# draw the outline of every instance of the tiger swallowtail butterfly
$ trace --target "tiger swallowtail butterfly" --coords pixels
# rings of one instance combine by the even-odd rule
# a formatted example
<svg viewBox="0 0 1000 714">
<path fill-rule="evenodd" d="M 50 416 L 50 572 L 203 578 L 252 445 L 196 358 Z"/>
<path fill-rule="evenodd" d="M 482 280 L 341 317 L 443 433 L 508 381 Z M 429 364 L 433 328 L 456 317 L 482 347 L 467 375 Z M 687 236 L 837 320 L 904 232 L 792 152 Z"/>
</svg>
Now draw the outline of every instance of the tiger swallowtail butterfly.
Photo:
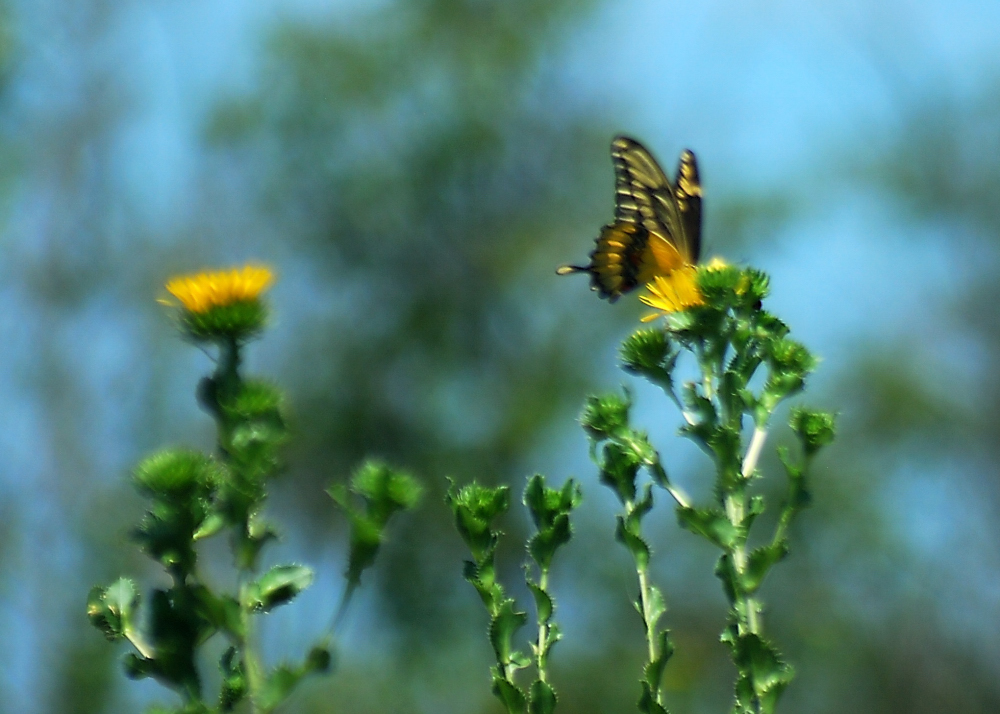
<svg viewBox="0 0 1000 714">
<path fill-rule="evenodd" d="M 681 153 L 675 182 L 671 182 L 648 150 L 636 140 L 619 135 L 612 141 L 611 150 L 615 173 L 615 221 L 602 228 L 587 266 L 566 265 L 556 269 L 559 275 L 583 272 L 591 274 L 591 289 L 612 303 L 623 294 L 652 281 L 656 275 L 666 276 L 682 266 L 698 264 L 701 246 L 701 189 L 695 155 L 687 149 Z"/>
</svg>

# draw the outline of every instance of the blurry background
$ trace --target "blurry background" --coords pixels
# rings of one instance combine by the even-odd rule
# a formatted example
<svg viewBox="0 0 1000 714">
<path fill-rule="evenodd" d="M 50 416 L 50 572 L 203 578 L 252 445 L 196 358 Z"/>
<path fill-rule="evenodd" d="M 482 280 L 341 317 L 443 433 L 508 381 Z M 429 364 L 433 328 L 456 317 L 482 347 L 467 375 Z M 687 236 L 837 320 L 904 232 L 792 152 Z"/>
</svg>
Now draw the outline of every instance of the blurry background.
<svg viewBox="0 0 1000 714">
<path fill-rule="evenodd" d="M 769 631 L 799 672 L 780 707 L 783 712 L 1000 712 L 1000 294 L 1000 4 L 959 0 L 665 3 L 657 0 L 7 0 L 0 25 L 0 196 L 2 200 L 0 348 L 0 700 L 9 712 L 125 713 L 172 697 L 155 683 L 124 680 L 120 656 L 84 618 L 87 589 L 128 571 L 149 588 L 160 580 L 126 538 L 143 505 L 128 483 L 128 470 L 147 450 L 174 443 L 211 448 L 212 426 L 193 400 L 195 381 L 212 366 L 207 356 L 179 340 L 155 299 L 169 274 L 257 259 L 277 268 L 274 328 L 250 350 L 249 368 L 289 387 L 297 435 L 271 508 L 288 533 L 271 558 L 314 564 L 319 582 L 298 603 L 270 615 L 265 630 L 271 660 L 298 655 L 325 623 L 342 586 L 343 526 L 320 489 L 371 453 L 420 474 L 429 492 L 420 511 L 403 518 L 350 613 L 338 673 L 303 685 L 287 712 L 500 712 L 489 691 L 485 618 L 473 589 L 459 577 L 463 552 L 441 498 L 446 478 L 510 483 L 518 494 L 531 471 L 582 479 L 586 496 L 572 545 L 558 556 L 553 580 L 566 639 L 554 651 L 561 712 L 634 712 L 642 647 L 628 558 L 611 537 L 616 504 L 595 479 L 575 417 L 586 394 L 628 383 L 637 390 L 636 423 L 648 427 L 680 483 L 707 497 L 705 462 L 673 434 L 679 422 L 670 404 L 616 369 L 616 348 L 641 313 L 634 297 L 610 306 L 589 293 L 585 279 L 555 278 L 556 264 L 585 259 L 600 226 L 612 216 L 611 136 L 621 131 L 642 139 L 671 171 L 683 146 L 698 152 L 706 194 L 706 252 L 759 266 L 774 277 L 770 307 L 824 360 L 805 400 L 841 412 L 842 435 L 815 473 L 816 505 L 797 523 L 792 552 L 765 587 Z M 666 589 L 678 653 L 667 669 L 669 707 L 682 714 L 727 711 L 733 672 L 717 634 L 725 617 L 711 549 L 678 528 L 663 499 L 653 532 L 655 577 Z M 501 558 L 505 578 L 518 582 L 526 519 L 514 512 Z"/>
</svg>

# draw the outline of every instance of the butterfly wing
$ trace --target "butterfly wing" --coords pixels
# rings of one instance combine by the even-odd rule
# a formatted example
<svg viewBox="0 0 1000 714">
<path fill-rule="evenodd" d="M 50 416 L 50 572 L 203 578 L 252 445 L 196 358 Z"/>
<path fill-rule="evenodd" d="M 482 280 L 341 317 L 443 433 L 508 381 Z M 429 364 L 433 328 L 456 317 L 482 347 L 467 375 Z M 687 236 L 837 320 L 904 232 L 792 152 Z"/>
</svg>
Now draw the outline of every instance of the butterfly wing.
<svg viewBox="0 0 1000 714">
<path fill-rule="evenodd" d="M 592 289 L 611 302 L 642 284 L 651 282 L 656 275 L 667 275 L 686 264 L 695 265 L 700 255 L 701 191 L 695 156 L 689 150 L 682 153 L 675 187 L 646 148 L 633 139 L 618 135 L 611 145 L 616 180 L 615 223 L 603 227 L 587 266 L 561 266 L 557 274 L 590 273 Z"/>
<path fill-rule="evenodd" d="M 676 186 L 672 184 L 651 154 L 641 143 L 628 137 L 618 136 L 612 142 L 612 154 L 616 177 L 616 220 L 640 223 L 653 236 L 658 237 L 675 247 L 686 263 L 696 264 L 700 256 L 701 207 L 701 192 L 696 159 L 692 152 L 685 150 L 680 157 Z"/>
</svg>

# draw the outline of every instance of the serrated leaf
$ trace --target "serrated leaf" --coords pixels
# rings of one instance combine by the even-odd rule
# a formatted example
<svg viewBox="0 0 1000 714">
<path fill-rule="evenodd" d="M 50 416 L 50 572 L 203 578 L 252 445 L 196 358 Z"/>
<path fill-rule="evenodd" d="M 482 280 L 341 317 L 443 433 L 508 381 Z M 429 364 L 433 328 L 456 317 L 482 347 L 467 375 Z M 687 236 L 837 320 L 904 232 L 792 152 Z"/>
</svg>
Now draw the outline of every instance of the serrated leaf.
<svg viewBox="0 0 1000 714">
<path fill-rule="evenodd" d="M 534 598 L 536 607 L 537 619 L 539 624 L 547 624 L 554 610 L 554 604 L 550 595 L 536 584 L 527 579 L 526 582 Z"/>
<path fill-rule="evenodd" d="M 222 676 L 219 699 L 219 709 L 223 712 L 229 712 L 244 698 L 247 692 L 247 683 L 242 663 L 237 657 L 237 651 L 235 647 L 230 647 L 225 651 L 220 659 L 220 669 Z"/>
<path fill-rule="evenodd" d="M 676 512 L 681 526 L 704 537 L 719 547 L 727 550 L 733 547 L 743 535 L 742 529 L 732 524 L 721 511 L 714 509 L 698 508 L 678 506 Z"/>
<path fill-rule="evenodd" d="M 656 637 L 657 641 L 657 655 L 655 659 L 647 664 L 644 670 L 645 680 L 653 691 L 658 691 L 662 680 L 663 673 L 668 661 L 674 653 L 674 648 L 667 629 L 658 633 Z"/>
<path fill-rule="evenodd" d="M 513 599 L 507 599 L 500 603 L 496 613 L 491 620 L 489 627 L 489 638 L 497 657 L 497 661 L 505 664 L 509 662 L 513 651 L 512 642 L 515 633 L 526 624 L 528 618 L 526 613 L 515 609 L 517 605 Z"/>
<path fill-rule="evenodd" d="M 638 709 L 643 714 L 668 714 L 665 708 L 656 701 L 656 697 L 646 681 L 641 681 L 642 693 L 638 702 Z"/>
<path fill-rule="evenodd" d="M 647 570 L 650 555 L 650 548 L 642 538 L 634 533 L 627 527 L 625 518 L 621 516 L 617 516 L 616 538 L 625 545 L 631 554 L 638 570 Z"/>
<path fill-rule="evenodd" d="M 267 612 L 274 608 L 289 602 L 310 585 L 314 576 L 312 569 L 301 565 L 284 565 L 274 567 L 254 582 L 248 585 L 244 594 L 244 602 L 247 607 L 256 612 Z"/>
<path fill-rule="evenodd" d="M 226 525 L 226 518 L 221 513 L 210 513 L 193 534 L 193 540 L 201 540 L 212 536 L 221 531 Z"/>
<path fill-rule="evenodd" d="M 647 596 L 646 605 L 647 611 L 645 615 L 647 629 L 651 630 L 655 630 L 657 621 L 667 610 L 666 603 L 661 591 L 656 586 L 650 585 L 647 591 Z"/>
<path fill-rule="evenodd" d="M 125 637 L 134 626 L 134 618 L 140 603 L 140 596 L 133 581 L 123 577 L 106 588 L 98 586 L 92 588 L 88 596 L 87 611 L 91 624 L 100 630 L 108 640 L 113 642 Z"/>
<path fill-rule="evenodd" d="M 760 586 L 771 567 L 786 556 L 788 551 L 787 543 L 785 539 L 775 543 L 755 549 L 748 556 L 746 566 L 741 578 L 743 588 L 749 594 L 753 594 Z"/>
<path fill-rule="evenodd" d="M 530 714 L 553 714 L 557 703 L 557 696 L 553 688 L 546 682 L 536 679 L 532 684 L 530 688 L 530 699 L 529 710 Z"/>
<path fill-rule="evenodd" d="M 511 652 L 508 663 L 508 667 L 514 670 L 524 669 L 532 664 L 531 658 L 523 652 L 519 650 L 515 650 Z"/>
<path fill-rule="evenodd" d="M 504 679 L 498 671 L 494 668 L 492 671 L 493 679 L 493 692 L 502 702 L 508 714 L 526 714 L 527 707 L 525 693 L 515 684 Z"/>
<path fill-rule="evenodd" d="M 735 661 L 741 672 L 751 680 L 754 694 L 759 697 L 783 690 L 790 682 L 794 676 L 794 670 L 781 659 L 776 650 L 768 643 L 758 636 L 751 633 L 738 638 L 736 645 Z"/>
<path fill-rule="evenodd" d="M 555 516 L 550 526 L 541 529 L 529 539 L 528 546 L 529 554 L 542 570 L 548 572 L 556 550 L 571 540 L 572 532 L 568 515 L 560 514 Z"/>
<path fill-rule="evenodd" d="M 562 639 L 562 633 L 556 622 L 551 622 L 548 626 L 547 636 L 545 644 L 545 651 L 547 652 L 556 643 Z"/>
</svg>

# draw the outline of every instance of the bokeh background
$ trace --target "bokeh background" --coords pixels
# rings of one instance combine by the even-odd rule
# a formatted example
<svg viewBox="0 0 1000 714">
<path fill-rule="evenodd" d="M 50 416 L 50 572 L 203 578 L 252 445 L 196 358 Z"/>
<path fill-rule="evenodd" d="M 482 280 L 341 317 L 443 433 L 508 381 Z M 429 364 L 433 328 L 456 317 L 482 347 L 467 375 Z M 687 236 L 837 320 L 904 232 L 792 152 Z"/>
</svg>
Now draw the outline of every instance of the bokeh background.
<svg viewBox="0 0 1000 714">
<path fill-rule="evenodd" d="M 616 347 L 642 314 L 634 298 L 610 306 L 591 295 L 584 279 L 555 278 L 555 265 L 584 259 L 612 207 L 611 136 L 622 131 L 640 138 L 671 168 L 683 146 L 698 152 L 706 192 L 706 252 L 761 267 L 774 277 L 770 305 L 823 360 L 806 401 L 841 412 L 842 437 L 817 464 L 814 507 L 796 524 L 792 554 L 765 585 L 769 631 L 799 671 L 780 708 L 783 712 L 984 713 L 1000 711 L 1000 131 L 1000 5 L 982 0 L 754 0 L 378 0 L 6 0 L 0 24 L 0 246 L 0 709 L 21 714 L 131 713 L 172 697 L 154 683 L 124 680 L 118 650 L 87 624 L 83 608 L 89 586 L 131 572 L 148 588 L 162 580 L 126 539 L 143 506 L 127 479 L 142 454 L 166 444 L 212 447 L 211 423 L 192 396 L 211 359 L 179 339 L 156 300 L 169 274 L 257 259 L 275 266 L 274 328 L 250 349 L 249 368 L 289 387 L 296 437 L 270 508 L 287 532 L 271 558 L 309 562 L 320 572 L 317 584 L 298 603 L 270 615 L 264 630 L 270 661 L 298 655 L 326 623 L 342 585 L 344 527 L 321 490 L 371 453 L 417 473 L 429 491 L 420 511 L 402 518 L 346 623 L 338 673 L 303 685 L 286 712 L 499 713 L 489 690 L 485 615 L 460 570 L 463 553 L 440 497 L 447 477 L 522 487 L 529 473 L 582 480 L 586 501 L 552 578 L 566 639 L 556 649 L 553 676 L 563 714 L 634 711 L 642 646 L 628 557 L 612 539 L 614 500 L 597 484 L 576 419 L 585 394 L 630 383 L 636 392 L 636 422 L 648 427 L 677 481 L 707 496 L 705 462 L 674 434 L 679 419 L 670 404 L 616 369 Z M 652 528 L 655 579 L 666 589 L 678 653 L 667 669 L 667 704 L 681 714 L 726 711 L 733 672 L 717 636 L 726 615 L 709 548 L 678 528 L 665 500 Z M 515 511 L 500 558 L 505 578 L 518 582 L 526 518 Z"/>
</svg>

